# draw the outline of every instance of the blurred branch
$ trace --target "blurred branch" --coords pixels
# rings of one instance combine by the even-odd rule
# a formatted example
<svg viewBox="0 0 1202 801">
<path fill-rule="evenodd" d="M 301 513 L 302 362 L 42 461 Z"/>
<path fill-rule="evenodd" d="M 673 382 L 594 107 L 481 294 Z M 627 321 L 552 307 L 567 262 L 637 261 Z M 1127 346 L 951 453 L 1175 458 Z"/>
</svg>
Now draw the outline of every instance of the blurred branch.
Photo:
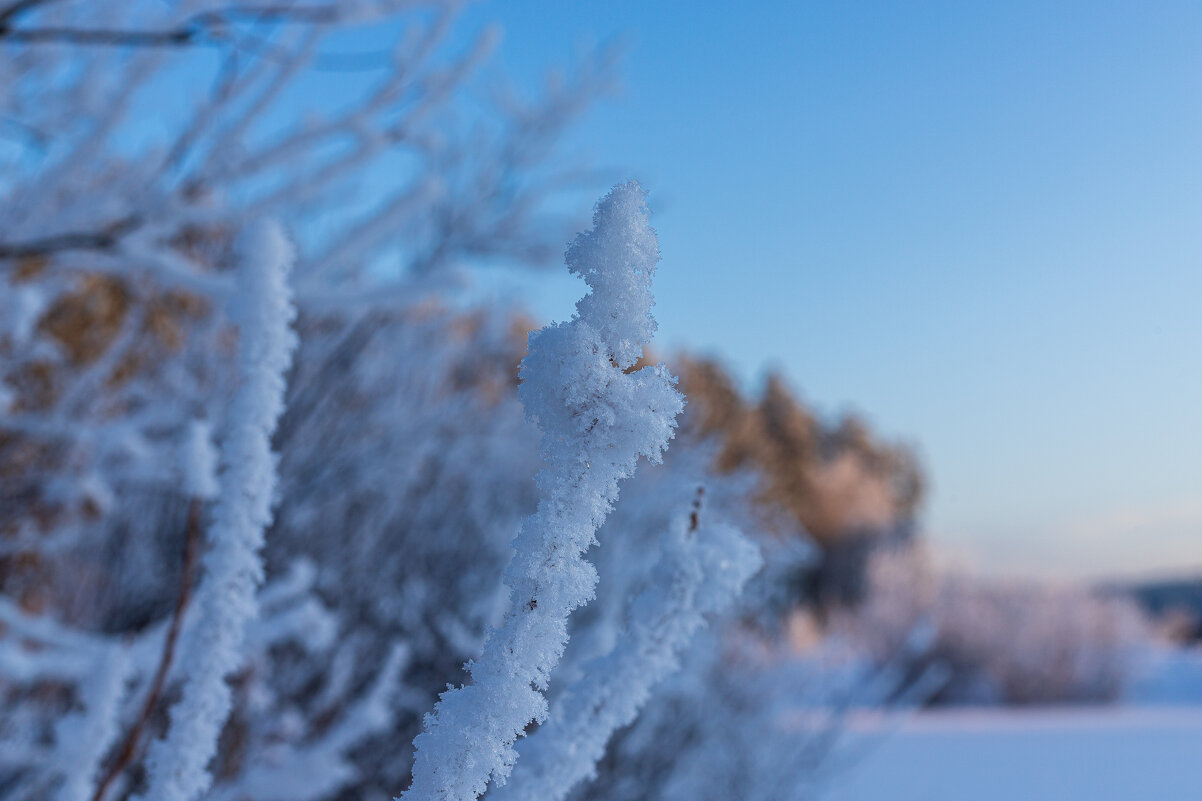
<svg viewBox="0 0 1202 801">
<path fill-rule="evenodd" d="M 315 25 L 332 24 L 343 20 L 344 16 L 335 5 L 292 6 L 288 4 L 266 5 L 237 5 L 199 13 L 187 18 L 177 25 L 159 30 L 139 30 L 61 27 L 40 27 L 12 28 L 13 20 L 36 6 L 54 0 L 21 0 L 0 14 L 0 41 L 21 44 L 53 43 L 123 47 L 178 47 L 219 43 L 226 38 L 225 29 L 240 20 Z"/>
<path fill-rule="evenodd" d="M 15 260 L 49 255 L 53 253 L 71 250 L 109 250 L 115 247 L 123 236 L 137 227 L 141 221 L 137 216 L 130 216 L 119 220 L 97 231 L 89 232 L 67 232 L 49 237 L 22 242 L 8 243 L 0 242 L 0 260 Z"/>
<path fill-rule="evenodd" d="M 19 44 L 57 43 L 64 44 L 128 47 L 176 47 L 203 43 L 202 34 L 212 32 L 202 27 L 186 27 L 177 29 L 161 31 L 123 31 L 117 30 L 58 28 L 38 28 L 22 29 L 0 28 L 0 41 Z"/>
</svg>

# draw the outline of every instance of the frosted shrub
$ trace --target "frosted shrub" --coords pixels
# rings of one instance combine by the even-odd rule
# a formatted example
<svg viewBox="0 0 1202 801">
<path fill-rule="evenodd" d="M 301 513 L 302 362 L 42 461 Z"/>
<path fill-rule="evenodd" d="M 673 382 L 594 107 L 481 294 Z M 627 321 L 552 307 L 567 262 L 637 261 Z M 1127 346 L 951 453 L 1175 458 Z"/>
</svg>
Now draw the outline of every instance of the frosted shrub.
<svg viewBox="0 0 1202 801">
<path fill-rule="evenodd" d="M 400 750 L 464 657 L 479 652 L 486 626 L 500 624 L 512 589 L 499 582 L 514 525 L 534 510 L 537 450 L 512 388 L 507 312 L 459 315 L 424 304 L 419 281 L 484 256 L 538 264 L 559 249 L 567 223 L 546 202 L 568 174 L 553 158 L 555 139 L 608 83 L 603 57 L 535 95 L 483 110 L 468 87 L 494 40 L 460 31 L 455 0 L 285 3 L 257 22 L 257 10 L 212 0 L 118 4 L 77 0 L 69 3 L 8 3 L 3 37 L 27 39 L 0 52 L 0 102 L 16 130 L 51 133 L 53 142 L 19 144 L 0 168 L 0 470 L 7 478 L 0 492 L 0 793 L 9 801 L 98 793 L 106 801 L 193 795 L 213 777 L 212 799 L 373 797 L 400 785 L 410 766 Z M 266 585 L 256 595 L 259 537 L 269 496 L 262 445 L 239 449 L 242 408 L 227 409 L 241 382 L 224 308 L 241 316 L 252 302 L 226 257 L 251 219 L 283 220 L 298 239 L 293 285 L 307 337 L 277 437 L 281 510 L 265 540 Z M 601 234 L 573 258 L 617 308 L 580 309 L 622 366 L 652 330 L 644 277 L 611 286 L 591 262 L 609 247 Z M 329 45 L 377 22 L 406 31 L 379 66 L 339 86 L 340 103 L 304 96 L 305 72 L 328 58 Z M 598 399 L 598 430 L 632 453 L 659 451 L 608 419 L 624 387 L 662 384 L 664 421 L 678 400 L 655 369 L 627 377 L 615 366 L 614 398 Z M 203 572 L 181 556 L 208 515 L 216 518 Z M 639 567 L 697 576 L 685 566 L 702 552 L 659 561 L 656 544 Z M 128 677 L 98 670 L 113 648 L 128 649 Z M 387 188 L 360 179 L 400 159 L 404 166 Z M 210 441 L 220 442 L 225 474 L 214 483 Z M 612 455 L 581 448 L 587 469 L 600 469 Z M 583 490 L 605 507 L 613 499 L 589 477 Z M 381 264 L 403 265 L 403 280 L 380 281 Z M 63 783 L 63 760 L 94 762 Z M 686 509 L 694 485 L 661 504 Z M 248 51 L 238 42 L 252 27 L 263 46 Z M 154 97 L 178 97 L 177 111 L 159 110 Z M 617 249 L 654 240 L 616 234 Z M 657 518 L 652 544 L 676 529 Z M 548 379 L 568 389 L 578 377 L 565 371 Z M 230 538 L 235 503 L 248 513 Z M 39 638 L 52 623 L 71 636 Z"/>
<path fill-rule="evenodd" d="M 610 83 L 609 56 L 597 52 L 539 90 L 484 105 L 474 83 L 497 74 L 495 29 L 464 19 L 460 0 L 387 0 L 241 4 L 218 0 L 72 0 L 65 2 L 0 2 L 0 440 L 0 591 L 9 597 L 44 599 L 59 619 L 87 629 L 137 630 L 163 614 L 178 585 L 177 536 L 187 507 L 170 466 L 187 422 L 198 417 L 219 424 L 234 386 L 223 309 L 237 279 L 226 267 L 227 251 L 250 219 L 276 218 L 296 237 L 295 294 L 298 307 L 310 315 L 360 321 L 414 302 L 417 284 L 493 256 L 525 266 L 552 262 L 575 223 L 556 213 L 557 197 L 582 165 L 559 160 L 556 140 Z M 331 56 L 374 26 L 399 32 L 390 47 L 372 53 L 372 69 L 313 76 Z M 313 93 L 313 82 L 334 84 Z"/>
<path fill-rule="evenodd" d="M 523 362 L 520 394 L 528 415 L 541 428 L 544 468 L 536 477 L 541 496 L 537 512 L 525 521 L 514 543 L 514 556 L 503 576 L 511 604 L 502 625 L 488 636 L 481 657 L 469 665 L 473 683 L 444 693 L 415 744 L 417 749 L 412 785 L 403 799 L 474 799 L 484 792 L 490 779 L 505 780 L 516 758 L 514 743 L 532 721 L 546 721 L 547 703 L 543 693 L 567 641 L 568 614 L 592 598 L 597 571 L 582 557 L 617 497 L 618 481 L 631 475 L 640 455 L 656 461 L 667 444 L 683 402 L 663 365 L 630 372 L 654 331 L 650 285 L 659 253 L 640 187 L 631 183 L 616 187 L 596 207 L 593 230 L 578 236 L 566 253 L 570 270 L 584 278 L 593 291 L 577 304 L 577 315 L 569 322 L 547 327 L 530 336 L 530 353 Z"/>
<path fill-rule="evenodd" d="M 706 487 L 699 525 L 732 520 L 755 534 L 766 565 L 748 581 L 735 605 L 720 611 L 677 652 L 670 677 L 657 684 L 634 720 L 614 733 L 591 783 L 578 785 L 568 796 L 576 801 L 730 801 L 809 801 L 851 743 L 842 723 L 848 709 L 896 704 L 905 678 L 890 670 L 881 670 L 842 648 L 795 643 L 786 629 L 780 599 L 788 597 L 799 567 L 813 552 L 799 541 L 783 542 L 754 525 L 761 512 L 750 502 L 756 486 L 731 475 L 705 475 L 713 450 L 684 438 L 674 444 L 663 465 L 642 473 L 629 485 L 603 530 L 597 558 L 601 572 L 597 601 L 585 608 L 571 641 L 558 675 L 571 682 L 552 706 L 551 720 L 519 745 L 520 758 L 507 785 L 494 791 L 501 799 L 541 797 L 526 793 L 523 779 L 540 765 L 546 776 L 562 776 L 582 759 L 576 741 L 560 747 L 554 736 L 539 744 L 544 732 L 564 735 L 558 711 L 571 703 L 574 685 L 601 684 L 614 655 L 626 649 L 637 630 L 632 621 L 643 617 L 636 609 L 647 588 L 665 585 L 657 540 L 676 517 L 661 523 L 663 500 L 694 494 L 700 480 Z M 624 686 L 636 692 L 647 673 L 623 676 Z M 724 562 L 738 566 L 740 549 L 728 545 Z M 548 783 L 535 785 L 549 799 L 563 791 Z M 538 758 L 543 748 L 557 757 L 527 764 L 527 755 Z M 658 565 L 648 565 L 649 555 L 658 553 Z M 899 705 L 912 705 L 908 696 Z"/>
<path fill-rule="evenodd" d="M 578 801 L 730 801 L 809 801 L 820 796 L 816 788 L 840 761 L 853 739 L 843 727 L 845 715 L 852 708 L 888 705 L 898 687 L 898 675 L 875 668 L 835 649 L 819 653 L 800 653 L 784 638 L 766 636 L 745 626 L 738 616 L 726 614 L 698 634 L 681 656 L 681 669 L 659 687 L 635 721 L 619 733 L 599 765 L 597 779 L 570 796 Z M 512 780 L 516 782 L 525 769 L 520 759 Z M 531 735 L 532 746 L 541 732 Z"/>
<path fill-rule="evenodd" d="M 1149 636 L 1134 605 L 1125 599 L 1104 597 L 1084 587 L 1067 584 L 991 580 L 954 573 L 939 573 L 931 568 L 923 551 L 913 548 L 880 553 L 870 566 L 869 595 L 862 608 L 839 615 L 834 630 L 853 639 L 880 663 L 896 659 L 916 630 L 923 630 L 930 644 L 912 667 L 917 671 L 926 663 L 937 663 L 948 679 L 936 700 L 948 703 L 1096 703 L 1117 698 L 1128 680 L 1135 647 Z"/>
<path fill-rule="evenodd" d="M 612 457 L 602 438 L 637 446 L 635 405 L 639 382 L 665 381 L 661 369 L 627 373 L 586 347 L 571 323 L 536 334 L 521 399 L 542 412 L 523 422 L 513 368 L 519 357 L 514 316 L 496 308 L 457 313 L 428 299 L 360 317 L 306 313 L 296 325 L 303 338 L 278 433 L 280 507 L 265 543 L 268 583 L 258 595 L 259 618 L 248 622 L 235 679 L 231 714 L 212 762 L 210 801 L 323 801 L 382 797 L 404 783 L 412 740 L 437 694 L 468 656 L 480 653 L 487 628 L 553 604 L 552 596 L 591 596 L 591 568 L 578 559 L 569 577 L 587 581 L 514 591 L 514 565 L 501 581 L 510 538 L 542 495 L 545 520 L 550 493 L 561 499 L 592 488 L 591 475 Z M 606 797 L 631 761 L 681 792 L 692 765 L 713 765 L 737 784 L 750 768 L 763 769 L 763 789 L 795 775 L 766 772 L 810 747 L 777 719 L 782 703 L 795 703 L 806 678 L 788 669 L 741 669 L 718 644 L 730 642 L 741 621 L 723 612 L 759 557 L 734 530 L 755 528 L 748 477 L 712 474 L 713 449 L 688 438 L 622 486 L 620 503 L 602 499 L 589 508 L 588 521 L 605 516 L 591 559 L 600 575 L 597 601 L 575 611 L 554 635 L 572 638 L 543 687 L 525 686 L 545 704 L 541 727 L 528 740 L 508 739 L 519 759 L 497 796 Z M 144 701 L 164 634 L 161 622 L 140 629 L 132 646 L 134 671 L 117 727 L 123 737 Z M 185 469 L 171 473 L 191 497 L 213 496 L 211 433 L 197 423 L 175 442 Z M 26 772 L 13 801 L 44 798 L 61 778 L 46 776 L 47 739 L 39 733 L 36 750 L 0 754 Z M 111 749 L 102 766 L 113 780 L 105 801 L 145 793 L 141 760 L 116 764 Z M 599 249 L 642 257 L 654 248 L 629 248 L 603 226 L 602 206 L 590 246 L 573 249 L 582 272 Z M 592 416 L 583 421 L 530 392 L 531 365 L 551 376 L 541 384 Z M 163 700 L 192 679 L 194 644 L 173 663 Z M 544 474 L 535 484 L 537 430 L 547 419 L 572 435 L 559 440 L 544 436 Z M 197 598 L 185 615 L 182 643 L 196 643 L 204 609 Z M 756 726 L 775 726 L 778 762 L 758 752 Z M 149 548 L 138 549 L 160 571 L 176 563 L 179 548 Z M 487 698 L 480 710 L 489 721 L 520 711 Z M 618 730 L 650 712 L 635 749 Z M 229 444 L 226 418 L 210 415 L 224 455 Z M 147 723 L 143 744 L 163 727 L 161 702 Z M 718 629 L 691 650 L 703 619 Z M 548 463 L 578 471 L 557 484 Z M 541 540 L 526 533 L 528 547 L 564 542 L 564 535 Z M 585 363 L 603 379 L 590 383 L 589 370 L 569 371 L 573 359 Z M 547 649 L 530 648 L 523 655 L 550 665 Z M 24 730 L 24 709 L 0 715 Z M 89 708 L 86 682 L 76 707 Z M 627 231 L 643 243 L 644 223 Z M 727 736 L 727 724 L 738 719 L 739 734 Z M 611 294 L 641 296 L 609 284 Z M 575 441 L 580 457 L 562 456 Z M 601 783 L 582 786 L 597 769 Z M 588 542 L 578 526 L 564 531 Z M 175 523 L 158 519 L 168 537 Z"/>
</svg>

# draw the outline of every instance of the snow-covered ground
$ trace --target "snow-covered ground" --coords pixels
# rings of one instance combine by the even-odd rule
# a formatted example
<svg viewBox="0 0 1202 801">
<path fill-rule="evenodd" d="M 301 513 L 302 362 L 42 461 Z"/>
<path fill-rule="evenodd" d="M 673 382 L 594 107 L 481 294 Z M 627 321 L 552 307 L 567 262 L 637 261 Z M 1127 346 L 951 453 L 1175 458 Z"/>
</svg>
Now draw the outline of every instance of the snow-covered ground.
<svg viewBox="0 0 1202 801">
<path fill-rule="evenodd" d="M 919 713 L 893 726 L 868 719 L 852 721 L 853 753 L 826 785 L 823 801 L 1163 801 L 1202 798 L 1202 706 L 1185 707 L 1131 707 L 1037 710 L 963 710 Z"/>
</svg>

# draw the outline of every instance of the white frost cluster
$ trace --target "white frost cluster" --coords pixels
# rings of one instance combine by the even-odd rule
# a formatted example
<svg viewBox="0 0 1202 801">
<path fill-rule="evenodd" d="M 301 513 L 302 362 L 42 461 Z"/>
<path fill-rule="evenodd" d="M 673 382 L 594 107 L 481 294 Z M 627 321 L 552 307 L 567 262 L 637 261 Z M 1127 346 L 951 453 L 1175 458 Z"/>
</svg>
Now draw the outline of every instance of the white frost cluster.
<svg viewBox="0 0 1202 801">
<path fill-rule="evenodd" d="M 231 708 L 231 692 L 225 680 L 239 667 L 245 627 L 257 614 L 255 592 L 264 575 L 259 553 L 269 521 L 276 474 L 270 440 L 284 407 L 285 376 L 297 340 L 290 327 L 295 314 L 286 280 L 294 255 L 280 227 L 264 221 L 251 227 L 238 242 L 239 276 L 230 312 L 239 329 L 238 361 L 239 385 L 232 403 L 222 453 L 223 467 L 214 521 L 208 536 L 210 548 L 204 559 L 205 576 L 196 596 L 197 624 L 181 662 L 186 673 L 182 698 L 172 710 L 167 738 L 155 743 L 148 757 L 149 778 L 145 801 L 194 801 L 212 783 L 206 767 L 217 751 L 217 741 Z"/>
<path fill-rule="evenodd" d="M 566 254 L 569 268 L 584 278 L 593 291 L 577 304 L 577 315 L 569 322 L 550 326 L 530 335 L 530 353 L 523 362 L 520 395 L 527 414 L 542 429 L 542 454 L 546 465 L 536 478 L 541 497 L 536 513 L 526 519 L 514 543 L 515 555 L 503 575 L 511 603 L 501 628 L 490 633 L 480 659 L 468 665 L 473 683 L 445 692 L 417 739 L 412 785 L 401 798 L 411 801 L 471 801 L 484 792 L 491 778 L 503 783 L 516 759 L 515 742 L 531 722 L 547 720 L 546 686 L 566 644 L 568 615 L 593 597 L 597 573 L 583 557 L 617 497 L 619 481 L 631 475 L 640 455 L 657 462 L 673 433 L 683 401 L 664 365 L 629 372 L 654 330 L 650 284 L 660 252 L 640 187 L 633 182 L 615 187 L 596 207 L 593 230 L 579 235 Z"/>
<path fill-rule="evenodd" d="M 661 557 L 654 570 L 650 584 L 632 601 L 625 634 L 609 653 L 584 666 L 582 677 L 567 688 L 546 722 L 520 748 L 521 758 L 507 784 L 489 794 L 491 801 L 562 801 L 580 781 L 591 779 L 613 733 L 634 721 L 656 685 L 679 668 L 679 657 L 708 615 L 726 610 L 761 564 L 760 551 L 736 529 L 721 521 L 711 521 L 701 512 L 701 495 L 689 513 L 676 516 L 662 539 Z"/>
<path fill-rule="evenodd" d="M 651 291 L 652 276 L 660 256 L 657 236 L 648 223 L 643 191 L 635 181 L 614 188 L 595 210 L 592 230 L 577 236 L 565 254 L 569 271 L 582 277 L 593 290 L 576 304 L 579 317 L 604 340 L 618 366 L 624 369 L 634 364 L 642 355 L 642 345 L 652 339 L 657 327 L 650 310 L 654 303 Z"/>
</svg>

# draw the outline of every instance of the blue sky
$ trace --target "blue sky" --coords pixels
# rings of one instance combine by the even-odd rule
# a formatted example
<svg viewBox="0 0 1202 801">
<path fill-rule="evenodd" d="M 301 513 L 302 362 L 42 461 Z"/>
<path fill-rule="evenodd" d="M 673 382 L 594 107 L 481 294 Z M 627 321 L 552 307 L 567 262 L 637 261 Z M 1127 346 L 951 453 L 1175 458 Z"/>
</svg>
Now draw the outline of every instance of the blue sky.
<svg viewBox="0 0 1202 801">
<path fill-rule="evenodd" d="M 932 479 L 925 529 L 943 553 L 972 567 L 990 571 L 1091 577 L 1202 568 L 1202 314 L 1202 6 L 1188 3 L 1059 3 L 567 2 L 508 0 L 480 4 L 470 20 L 496 19 L 507 31 L 498 58 L 521 81 L 570 60 L 587 45 L 621 34 L 628 48 L 621 69 L 623 90 L 597 109 L 569 143 L 598 164 L 618 166 L 647 185 L 664 256 L 656 284 L 662 344 L 718 354 L 752 387 L 768 367 L 781 368 L 804 397 L 826 413 L 857 409 L 883 434 L 917 444 Z M 565 318 L 580 288 L 568 277 L 542 277 L 531 294 L 536 312 Z"/>
</svg>

